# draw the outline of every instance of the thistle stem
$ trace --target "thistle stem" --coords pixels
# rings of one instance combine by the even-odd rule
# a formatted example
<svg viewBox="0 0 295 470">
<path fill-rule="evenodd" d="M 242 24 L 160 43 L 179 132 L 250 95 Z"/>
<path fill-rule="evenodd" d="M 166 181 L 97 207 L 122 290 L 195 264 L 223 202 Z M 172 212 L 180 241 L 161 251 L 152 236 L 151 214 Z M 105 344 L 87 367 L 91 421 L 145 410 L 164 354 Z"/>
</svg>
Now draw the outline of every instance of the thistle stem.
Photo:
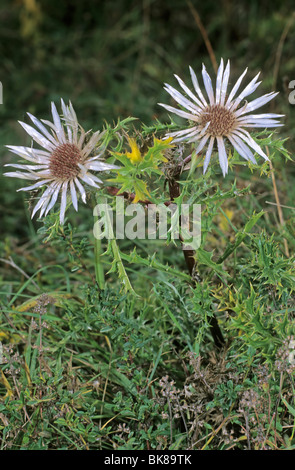
<svg viewBox="0 0 295 470">
<path fill-rule="evenodd" d="M 105 287 L 105 282 L 104 271 L 103 266 L 101 262 L 101 256 L 102 252 L 101 241 L 100 239 L 95 238 L 94 246 L 95 266 L 95 273 L 96 281 L 100 290 L 103 290 Z"/>
<path fill-rule="evenodd" d="M 101 260 L 102 250 L 102 246 L 101 239 L 94 237 L 94 256 L 95 270 L 95 274 L 96 282 L 100 290 L 103 290 L 105 287 L 105 282 L 104 269 Z M 98 215 L 94 213 L 94 223 L 98 222 Z M 94 206 L 99 203 L 98 198 L 94 197 Z"/>
<path fill-rule="evenodd" d="M 225 343 L 221 330 L 218 323 L 217 319 L 214 314 L 209 318 L 210 328 L 211 333 L 215 344 L 217 348 L 221 348 Z M 198 282 L 198 276 L 195 276 L 195 254 L 194 250 L 183 250 L 183 252 L 188 270 L 191 276 L 194 283 Z M 180 196 L 180 186 L 176 178 L 180 175 L 181 169 L 177 168 L 174 176 L 169 182 L 169 190 L 171 201 Z"/>
</svg>

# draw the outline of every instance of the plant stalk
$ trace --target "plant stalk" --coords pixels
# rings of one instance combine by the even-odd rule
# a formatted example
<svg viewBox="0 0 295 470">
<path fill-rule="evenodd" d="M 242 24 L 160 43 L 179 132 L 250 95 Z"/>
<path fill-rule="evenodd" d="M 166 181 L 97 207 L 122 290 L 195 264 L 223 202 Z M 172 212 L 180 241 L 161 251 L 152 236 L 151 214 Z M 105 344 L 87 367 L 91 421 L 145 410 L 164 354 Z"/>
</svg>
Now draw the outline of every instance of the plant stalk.
<svg viewBox="0 0 295 470">
<path fill-rule="evenodd" d="M 105 282 L 104 269 L 101 261 L 102 251 L 102 246 L 101 239 L 98 238 L 94 236 L 94 252 L 95 274 L 95 278 L 99 289 L 102 290 L 105 288 Z M 99 221 L 98 220 L 98 215 L 94 213 L 94 224 Z M 98 198 L 94 197 L 94 206 L 99 203 Z"/>
<path fill-rule="evenodd" d="M 213 312 L 213 316 L 209 317 L 210 330 L 216 347 L 220 349 L 224 346 L 225 342 L 215 314 Z M 195 257 L 195 250 L 183 250 L 183 252 L 187 267 L 192 279 L 193 283 L 199 282 L 198 276 L 195 275 L 195 264 L 196 266 Z M 181 169 L 177 168 L 173 178 L 168 181 L 169 186 L 169 190 L 171 201 L 180 196 L 180 186 L 176 178 L 180 175 Z M 181 244 L 183 241 L 180 236 Z"/>
</svg>

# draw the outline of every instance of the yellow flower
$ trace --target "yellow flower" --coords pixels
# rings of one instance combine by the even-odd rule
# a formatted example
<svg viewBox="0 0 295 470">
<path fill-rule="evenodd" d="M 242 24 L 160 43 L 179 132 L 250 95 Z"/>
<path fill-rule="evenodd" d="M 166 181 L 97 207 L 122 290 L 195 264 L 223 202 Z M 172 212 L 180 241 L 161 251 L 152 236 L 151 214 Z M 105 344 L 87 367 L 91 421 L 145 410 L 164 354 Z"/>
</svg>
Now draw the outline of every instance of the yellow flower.
<svg viewBox="0 0 295 470">
<path fill-rule="evenodd" d="M 171 137 L 167 137 L 164 139 L 159 139 L 155 137 L 154 138 L 154 144 L 169 144 L 173 141 L 173 138 Z M 171 144 L 172 145 L 168 145 L 167 148 L 171 148 L 175 146 L 176 145 Z"/>
<path fill-rule="evenodd" d="M 138 146 L 134 138 L 132 138 L 128 137 L 129 147 L 130 145 L 131 151 L 132 152 L 126 152 L 126 156 L 130 159 L 133 164 L 139 163 L 142 159 L 142 158 L 139 147 Z"/>
</svg>

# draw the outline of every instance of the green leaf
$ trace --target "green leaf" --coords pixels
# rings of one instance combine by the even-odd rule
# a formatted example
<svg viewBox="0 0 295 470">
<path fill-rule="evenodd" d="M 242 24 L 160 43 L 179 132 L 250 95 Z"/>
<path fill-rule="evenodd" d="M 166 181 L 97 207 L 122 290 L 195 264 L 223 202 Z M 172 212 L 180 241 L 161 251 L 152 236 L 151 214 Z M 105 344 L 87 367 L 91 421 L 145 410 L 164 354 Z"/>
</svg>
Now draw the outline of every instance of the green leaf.
<svg viewBox="0 0 295 470">
<path fill-rule="evenodd" d="M 212 270 L 218 274 L 223 277 L 229 277 L 228 273 L 225 272 L 223 268 L 213 261 L 212 260 L 213 254 L 212 252 L 208 252 L 201 248 L 199 248 L 196 252 L 196 257 L 198 262 L 207 266 L 212 269 Z"/>
<path fill-rule="evenodd" d="M 217 264 L 219 264 L 223 263 L 226 258 L 232 253 L 235 251 L 238 246 L 242 243 L 245 238 L 249 233 L 253 227 L 262 216 L 264 214 L 264 210 L 258 213 L 258 214 L 254 213 L 246 224 L 242 232 L 237 233 L 235 238 L 235 242 L 230 244 L 226 249 L 223 255 L 218 259 Z"/>
</svg>

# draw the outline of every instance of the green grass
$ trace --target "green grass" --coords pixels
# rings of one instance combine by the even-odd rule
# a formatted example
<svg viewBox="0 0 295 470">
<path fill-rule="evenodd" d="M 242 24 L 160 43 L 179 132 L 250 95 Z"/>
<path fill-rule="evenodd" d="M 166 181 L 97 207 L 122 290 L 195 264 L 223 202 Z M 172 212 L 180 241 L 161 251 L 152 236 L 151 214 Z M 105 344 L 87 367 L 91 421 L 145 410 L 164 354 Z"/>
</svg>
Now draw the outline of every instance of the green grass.
<svg viewBox="0 0 295 470">
<path fill-rule="evenodd" d="M 70 209 L 63 230 L 56 223 L 56 213 L 43 222 L 30 219 L 30 208 L 37 196 L 19 192 L 20 181 L 0 176 L 0 213 L 1 217 L 0 262 L 0 449 L 88 449 L 161 450 L 294 449 L 294 320 L 295 310 L 294 233 L 294 163 L 279 152 L 280 139 L 289 138 L 284 144 L 291 156 L 294 148 L 294 112 L 288 101 L 288 81 L 294 80 L 294 21 L 287 32 L 278 56 L 281 36 L 291 16 L 292 2 L 250 2 L 243 4 L 224 3 L 220 6 L 210 1 L 205 3 L 193 2 L 205 27 L 218 62 L 220 57 L 231 60 L 233 81 L 248 65 L 251 78 L 262 69 L 262 93 L 271 91 L 275 79 L 279 95 L 271 112 L 285 113 L 285 125 L 269 141 L 276 184 L 283 215 L 283 224 L 276 204 L 273 181 L 267 164 L 249 168 L 233 155 L 229 175 L 224 180 L 220 172 L 202 177 L 200 167 L 192 175 L 182 174 L 182 187 L 187 197 L 202 202 L 202 244 L 196 255 L 199 281 L 192 285 L 181 249 L 164 241 L 120 240 L 109 245 L 103 240 L 100 270 L 96 271 L 99 250 L 94 250 L 92 206 L 80 204 L 78 214 Z M 31 12 L 25 2 L 2 2 L 0 17 L 6 26 L 1 28 L 0 65 L 4 104 L 0 106 L 1 159 L 4 165 L 12 158 L 3 145 L 30 145 L 16 120 L 26 120 L 26 111 L 49 120 L 50 101 L 72 100 L 83 128 L 101 128 L 106 120 L 110 125 L 132 115 L 139 119 L 133 124 L 139 133 L 142 121 L 146 126 L 144 136 L 148 136 L 157 119 L 164 123 L 169 119 L 157 103 L 166 101 L 163 82 L 173 83 L 175 73 L 187 80 L 189 76 L 188 66 L 192 65 L 199 74 L 202 62 L 214 72 L 203 39 L 187 3 L 177 0 L 169 2 L 71 2 L 35 1 Z M 216 348 L 211 334 L 210 320 L 215 314 L 225 339 L 224 348 Z M 95 278 L 102 269 L 105 274 L 105 289 L 98 289 Z M 278 78 L 274 73 L 279 62 Z M 166 188 L 161 196 L 168 197 Z"/>
</svg>

